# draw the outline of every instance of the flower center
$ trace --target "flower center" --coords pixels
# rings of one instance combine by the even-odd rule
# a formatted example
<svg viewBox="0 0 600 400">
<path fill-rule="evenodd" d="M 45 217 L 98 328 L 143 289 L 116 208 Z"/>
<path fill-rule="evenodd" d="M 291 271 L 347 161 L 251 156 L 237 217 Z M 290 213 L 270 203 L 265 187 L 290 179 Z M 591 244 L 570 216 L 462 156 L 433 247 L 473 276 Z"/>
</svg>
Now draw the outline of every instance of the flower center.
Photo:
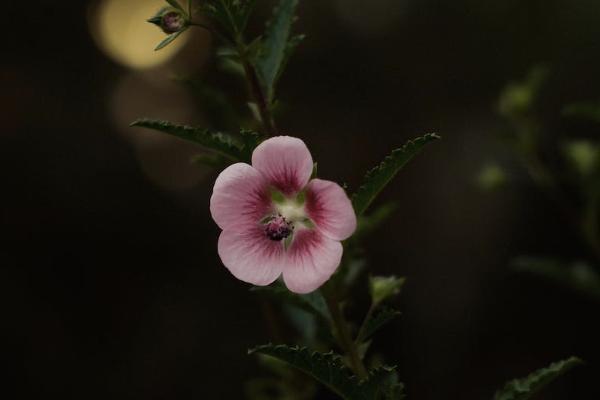
<svg viewBox="0 0 600 400">
<path fill-rule="evenodd" d="M 271 240 L 276 241 L 280 241 L 290 236 L 294 230 L 294 226 L 292 222 L 288 221 L 285 217 L 280 214 L 278 214 L 265 223 L 264 228 L 265 233 L 267 237 Z"/>
</svg>

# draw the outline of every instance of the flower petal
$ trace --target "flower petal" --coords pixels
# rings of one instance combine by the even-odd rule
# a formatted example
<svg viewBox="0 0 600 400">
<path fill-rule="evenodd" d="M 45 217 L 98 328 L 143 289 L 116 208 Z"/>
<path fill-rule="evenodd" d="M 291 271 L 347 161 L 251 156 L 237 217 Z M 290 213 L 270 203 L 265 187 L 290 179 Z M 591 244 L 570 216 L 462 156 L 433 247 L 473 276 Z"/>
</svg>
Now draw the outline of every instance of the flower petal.
<svg viewBox="0 0 600 400">
<path fill-rule="evenodd" d="M 314 291 L 330 278 L 340 264 L 343 251 L 343 248 L 340 242 L 331 239 L 314 229 L 301 229 L 296 232 L 292 243 L 287 252 L 287 261 L 283 269 L 283 278 L 286 285 L 290 291 L 297 293 L 308 293 Z"/>
<path fill-rule="evenodd" d="M 265 216 L 271 206 L 267 183 L 261 173 L 246 163 L 236 163 L 222 171 L 215 183 L 210 201 L 210 209 L 212 217 L 220 228 L 224 230 L 230 230 L 243 231 L 256 224 Z"/>
<path fill-rule="evenodd" d="M 303 141 L 297 138 L 286 136 L 277 136 L 269 139 L 260 144 L 254 151 L 252 157 L 252 166 L 261 172 L 267 179 L 269 183 L 286 195 L 290 195 L 299 192 L 307 183 L 312 173 L 313 167 L 313 162 L 311 154 Z"/>
<path fill-rule="evenodd" d="M 257 226 L 244 232 L 237 232 L 229 230 L 224 230 L 219 237 L 218 246 L 218 253 L 225 267 L 238 279 L 255 285 L 262 286 L 268 285 L 274 281 L 281 275 L 282 267 L 285 262 L 285 253 L 282 242 L 269 240 L 259 226 Z"/>
<path fill-rule="evenodd" d="M 306 187 L 306 201 L 305 205 L 308 215 L 322 233 L 334 240 L 345 240 L 353 234 L 356 228 L 357 220 L 352 204 L 345 192 L 337 183 L 319 179 L 312 179 Z"/>
</svg>

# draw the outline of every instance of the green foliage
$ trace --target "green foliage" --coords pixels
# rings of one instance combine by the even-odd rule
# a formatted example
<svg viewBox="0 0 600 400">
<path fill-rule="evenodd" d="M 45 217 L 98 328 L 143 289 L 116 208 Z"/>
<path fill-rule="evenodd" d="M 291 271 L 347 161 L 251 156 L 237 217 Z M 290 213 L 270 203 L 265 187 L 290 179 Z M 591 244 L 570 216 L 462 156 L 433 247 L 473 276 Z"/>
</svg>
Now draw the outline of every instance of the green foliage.
<svg viewBox="0 0 600 400">
<path fill-rule="evenodd" d="M 497 189 L 505 184 L 507 180 L 506 172 L 498 165 L 494 163 L 491 163 L 484 166 L 480 172 L 477 178 L 477 182 L 480 188 L 485 191 L 491 191 Z"/>
<path fill-rule="evenodd" d="M 575 357 L 574 357 L 554 363 L 545 368 L 540 369 L 521 379 L 516 379 L 509 382 L 500 390 L 494 395 L 494 400 L 528 400 L 540 390 L 558 377 L 562 375 L 574 367 L 581 364 L 581 360 Z"/>
<path fill-rule="evenodd" d="M 283 345 L 274 345 L 268 344 L 249 350 L 249 354 L 264 354 L 283 361 L 311 376 L 346 400 L 399 400 L 403 398 L 403 385 L 399 382 L 394 368 L 383 367 L 372 370 L 366 380 L 359 381 L 343 363 L 341 357 L 332 352 L 326 353 L 314 352 L 306 348 L 294 347 Z"/>
<path fill-rule="evenodd" d="M 160 42 L 154 50 L 156 51 L 160 50 L 168 45 L 174 41 L 177 37 L 183 33 L 183 30 L 171 34 L 167 36 L 164 40 Z"/>
<path fill-rule="evenodd" d="M 600 122 L 600 103 L 592 103 L 585 102 L 581 103 L 577 103 L 566 106 L 563 110 L 563 114 L 564 116 L 581 118 L 590 120 L 596 122 Z"/>
<path fill-rule="evenodd" d="M 257 142 L 253 138 L 251 141 L 250 137 L 259 137 L 246 131 L 242 131 L 241 135 L 242 139 L 241 141 L 227 133 L 216 132 L 205 129 L 173 124 L 167 121 L 144 119 L 140 119 L 131 123 L 131 126 L 147 128 L 169 134 L 197 144 L 210 151 L 217 153 L 234 161 L 249 161 L 248 156 L 252 151 Z"/>
<path fill-rule="evenodd" d="M 377 331 L 397 317 L 401 314 L 400 312 L 391 308 L 384 307 L 382 309 L 365 321 L 364 325 L 361 329 L 359 335 L 356 340 L 357 344 L 363 342 L 373 336 Z"/>
<path fill-rule="evenodd" d="M 269 103 L 273 102 L 276 82 L 295 47 L 296 47 L 304 36 L 297 36 L 291 37 L 292 24 L 295 20 L 295 12 L 298 4 L 298 0 L 280 0 L 279 5 L 275 8 L 273 17 L 268 23 L 256 62 L 256 67 L 258 75 L 266 92 Z"/>
<path fill-rule="evenodd" d="M 390 202 L 379 207 L 374 211 L 367 215 L 363 214 L 358 217 L 357 229 L 352 237 L 352 241 L 360 238 L 368 236 L 381 226 L 384 222 L 388 220 L 397 207 L 395 203 Z"/>
<path fill-rule="evenodd" d="M 508 118 L 517 119 L 531 112 L 540 90 L 547 78 L 549 74 L 547 69 L 543 67 L 535 67 L 524 81 L 509 84 L 500 95 L 499 104 L 498 106 L 500 114 Z"/>
<path fill-rule="evenodd" d="M 600 166 L 600 146 L 592 141 L 586 140 L 572 140 L 564 145 L 564 151 L 567 158 L 575 171 L 582 177 L 588 177 L 598 170 Z"/>
<path fill-rule="evenodd" d="M 253 287 L 251 290 L 258 293 L 264 294 L 275 299 L 289 304 L 299 308 L 317 317 L 322 321 L 329 322 L 331 318 L 325 299 L 319 290 L 306 294 L 296 294 L 290 291 L 280 282 L 277 281 L 269 286 L 261 286 Z"/>
<path fill-rule="evenodd" d="M 581 262 L 577 262 L 566 265 L 554 259 L 546 258 L 524 257 L 519 257 L 512 262 L 513 267 L 519 271 L 526 272 L 542 277 L 559 285 L 564 286 L 593 298 L 600 300 L 600 275 L 589 265 Z"/>
<path fill-rule="evenodd" d="M 255 2 L 254 0 L 213 0 L 202 3 L 201 11 L 210 18 L 216 21 L 220 26 L 224 32 L 224 37 L 233 43 L 239 35 L 244 31 L 246 27 Z"/>
<path fill-rule="evenodd" d="M 373 201 L 384 188 L 407 163 L 422 150 L 425 145 L 441 137 L 435 134 L 428 134 L 407 142 L 404 146 L 395 150 L 378 165 L 366 174 L 362 185 L 353 196 L 352 200 L 355 212 L 358 216 L 362 215 Z"/>
</svg>

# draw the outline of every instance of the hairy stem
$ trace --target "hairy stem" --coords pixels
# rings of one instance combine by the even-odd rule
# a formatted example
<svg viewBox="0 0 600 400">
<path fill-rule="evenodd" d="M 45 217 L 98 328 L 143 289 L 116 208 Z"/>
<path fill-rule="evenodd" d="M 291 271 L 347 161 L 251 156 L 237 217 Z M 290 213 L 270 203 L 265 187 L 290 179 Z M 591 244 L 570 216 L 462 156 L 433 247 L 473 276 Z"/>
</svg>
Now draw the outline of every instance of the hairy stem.
<svg viewBox="0 0 600 400">
<path fill-rule="evenodd" d="M 349 327 L 343 315 L 340 302 L 333 293 L 329 290 L 331 288 L 324 288 L 324 294 L 327 305 L 332 318 L 332 325 L 334 336 L 337 340 L 341 348 L 345 351 L 350 363 L 350 365 L 355 374 L 361 379 L 365 379 L 368 377 L 368 373 L 359 355 L 357 346 L 352 339 Z"/>
</svg>

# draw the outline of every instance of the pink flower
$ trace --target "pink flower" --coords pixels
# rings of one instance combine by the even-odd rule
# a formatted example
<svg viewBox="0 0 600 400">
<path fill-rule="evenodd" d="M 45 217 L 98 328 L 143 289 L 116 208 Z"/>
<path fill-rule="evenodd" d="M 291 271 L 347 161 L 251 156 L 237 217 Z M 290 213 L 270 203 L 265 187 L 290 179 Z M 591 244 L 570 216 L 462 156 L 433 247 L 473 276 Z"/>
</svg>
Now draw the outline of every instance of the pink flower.
<svg viewBox="0 0 600 400">
<path fill-rule="evenodd" d="M 224 265 L 238 279 L 259 286 L 269 285 L 281 275 L 288 289 L 297 293 L 307 293 L 315 290 L 330 278 L 340 264 L 343 248 L 340 242 L 352 235 L 356 227 L 356 217 L 350 201 L 343 189 L 334 182 L 318 179 L 310 179 L 313 168 L 312 156 L 302 140 L 287 135 L 267 139 L 255 149 L 252 156 L 252 166 L 244 163 L 236 163 L 225 169 L 216 180 L 210 202 L 210 208 L 213 219 L 222 230 L 218 243 L 218 253 Z"/>
</svg>

